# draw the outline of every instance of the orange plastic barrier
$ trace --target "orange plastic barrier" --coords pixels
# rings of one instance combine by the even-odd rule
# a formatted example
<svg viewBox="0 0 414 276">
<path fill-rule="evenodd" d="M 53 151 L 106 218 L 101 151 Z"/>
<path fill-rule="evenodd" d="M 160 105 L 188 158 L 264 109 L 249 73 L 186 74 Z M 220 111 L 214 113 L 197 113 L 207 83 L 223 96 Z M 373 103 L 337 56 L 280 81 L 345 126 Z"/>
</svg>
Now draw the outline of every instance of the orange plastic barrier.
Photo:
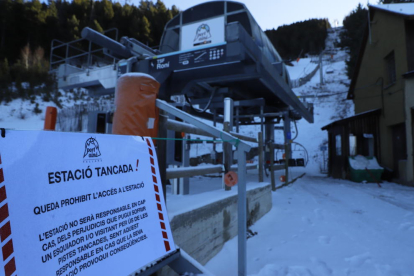
<svg viewBox="0 0 414 276">
<path fill-rule="evenodd" d="M 156 100 L 160 84 L 153 78 L 151 76 L 140 73 L 130 73 L 122 76 L 118 79 L 116 88 L 115 105 L 112 133 L 117 134 L 146 136 L 153 137 L 157 137 L 158 133 L 158 127 L 159 111 L 156 105 Z"/>
<path fill-rule="evenodd" d="M 231 187 L 235 186 L 238 182 L 238 177 L 237 173 L 233 172 L 234 171 L 230 171 L 226 173 L 224 177 L 224 181 L 226 186 Z"/>
<path fill-rule="evenodd" d="M 57 109 L 56 107 L 48 106 L 46 109 L 45 119 L 44 126 L 44 130 L 55 130 L 56 126 L 57 116 Z"/>
</svg>

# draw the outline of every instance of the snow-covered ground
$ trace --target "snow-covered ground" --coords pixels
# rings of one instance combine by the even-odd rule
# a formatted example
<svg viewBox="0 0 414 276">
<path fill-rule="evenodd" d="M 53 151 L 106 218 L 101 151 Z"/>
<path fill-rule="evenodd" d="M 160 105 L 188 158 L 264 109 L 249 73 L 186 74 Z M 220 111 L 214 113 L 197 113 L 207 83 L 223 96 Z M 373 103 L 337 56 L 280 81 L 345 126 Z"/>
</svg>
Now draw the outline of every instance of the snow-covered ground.
<svg viewBox="0 0 414 276">
<path fill-rule="evenodd" d="M 302 58 L 298 60 L 292 62 L 293 66 L 289 66 L 287 67 L 289 74 L 290 77 L 292 81 L 298 80 L 301 78 L 305 77 L 309 74 L 317 67 L 317 63 L 316 62 L 312 62 L 312 60 L 317 60 L 316 56 L 315 58 Z"/>
<path fill-rule="evenodd" d="M 375 184 L 355 183 L 343 180 L 335 180 L 319 174 L 308 173 L 289 186 L 272 193 L 273 209 L 255 224 L 250 229 L 258 234 L 247 240 L 247 274 L 261 276 L 414 276 L 414 264 L 412 260 L 414 253 L 414 189 L 391 183 L 383 183 L 381 189 Z M 227 243 L 218 255 L 208 262 L 206 267 L 216 275 L 237 275 L 237 237 Z"/>
<path fill-rule="evenodd" d="M 56 107 L 58 106 L 52 101 L 44 102 L 41 96 L 36 96 L 34 100 L 29 100 L 15 99 L 8 103 L 0 102 L 0 127 L 5 129 L 26 130 L 42 130 L 44 127 L 45 114 L 47 106 Z M 81 92 L 76 96 L 69 92 L 65 92 L 61 91 L 62 95 L 59 99 L 60 103 L 63 108 L 70 108 L 77 104 L 90 104 L 99 101 L 103 104 L 107 103 L 105 99 L 93 99 L 85 95 L 80 95 Z M 36 104 L 38 104 L 38 109 L 42 112 L 38 113 L 35 113 Z"/>
<path fill-rule="evenodd" d="M 293 90 L 300 97 L 314 104 L 314 124 L 309 124 L 304 119 L 297 122 L 298 136 L 293 147 L 293 158 L 305 158 L 307 150 L 309 161 L 306 167 L 296 167 L 291 169 L 290 176 L 294 178 L 306 172 L 305 176 L 289 186 L 272 193 L 273 209 L 250 228 L 258 234 L 247 241 L 247 252 L 248 256 L 247 271 L 249 275 L 272 276 L 372 276 L 414 276 L 414 189 L 391 183 L 384 183 L 380 189 L 376 184 L 363 184 L 328 178 L 320 172 L 323 167 L 323 155 L 328 153 L 321 151 L 321 146 L 327 145 L 327 133 L 320 128 L 333 121 L 353 115 L 353 103 L 345 99 L 349 83 L 345 73 L 344 51 L 338 51 L 334 58 L 326 57 L 323 66 L 324 85 L 320 85 L 320 76 L 319 72 L 306 84 Z M 167 204 L 170 219 L 175 215 L 189 210 L 207 202 L 236 193 L 237 189 L 227 192 L 222 191 L 221 179 L 201 176 L 190 179 L 190 188 L 191 196 L 172 195 L 168 189 Z M 38 101 L 43 113 L 39 115 L 34 114 L 35 102 L 16 100 L 6 105 L 0 104 L 0 127 L 12 129 L 43 129 L 45 107 L 54 104 Z M 237 275 L 237 237 L 226 243 L 222 251 L 205 266 L 216 275 Z M 292 80 L 301 77 L 305 72 L 309 73 L 315 65 L 310 63 L 311 59 L 302 59 L 298 62 L 292 62 L 297 67 L 289 67 Z M 191 156 L 204 154 L 211 152 L 211 144 L 192 145 Z M 259 183 L 256 171 L 248 171 L 247 175 L 248 187 L 256 187 L 265 183 Z M 240 128 L 242 133 L 254 136 L 260 130 L 258 126 Z M 68 94 L 62 98 L 65 107 L 75 104 Z M 276 142 L 283 143 L 282 132 L 275 130 Z M 297 133 L 292 123 L 292 138 Z M 276 180 L 284 173 L 280 170 L 276 175 Z M 329 39 L 335 41 L 335 33 Z M 282 152 L 277 152 L 279 160 Z M 264 181 L 271 182 L 268 176 Z"/>
<path fill-rule="evenodd" d="M 39 103 L 39 108 L 43 112 L 39 114 L 35 114 L 33 111 L 37 103 L 32 103 L 28 100 L 24 100 L 18 99 L 14 100 L 9 103 L 1 103 L 0 108 L 0 127 L 8 129 L 27 130 L 40 130 L 44 128 L 45 111 L 47 106 L 51 106 L 56 107 L 56 105 L 51 102 L 45 102 L 41 101 L 39 96 L 36 102 Z"/>
</svg>

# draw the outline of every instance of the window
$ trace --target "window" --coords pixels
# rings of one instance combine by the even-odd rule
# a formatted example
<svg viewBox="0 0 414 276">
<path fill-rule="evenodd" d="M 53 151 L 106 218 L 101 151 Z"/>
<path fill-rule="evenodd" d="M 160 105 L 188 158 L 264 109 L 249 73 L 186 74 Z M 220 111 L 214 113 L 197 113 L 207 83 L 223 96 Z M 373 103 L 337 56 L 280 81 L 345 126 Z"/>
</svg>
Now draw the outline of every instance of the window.
<svg viewBox="0 0 414 276">
<path fill-rule="evenodd" d="M 385 60 L 386 78 L 386 83 L 387 85 L 391 85 L 395 83 L 396 81 L 396 71 L 395 58 L 394 51 L 391 52 L 391 53 L 386 56 L 384 60 Z"/>
<path fill-rule="evenodd" d="M 341 135 L 336 135 L 335 138 L 336 144 L 335 142 L 336 150 L 336 154 L 337 156 L 341 156 L 342 155 L 341 140 Z"/>
</svg>

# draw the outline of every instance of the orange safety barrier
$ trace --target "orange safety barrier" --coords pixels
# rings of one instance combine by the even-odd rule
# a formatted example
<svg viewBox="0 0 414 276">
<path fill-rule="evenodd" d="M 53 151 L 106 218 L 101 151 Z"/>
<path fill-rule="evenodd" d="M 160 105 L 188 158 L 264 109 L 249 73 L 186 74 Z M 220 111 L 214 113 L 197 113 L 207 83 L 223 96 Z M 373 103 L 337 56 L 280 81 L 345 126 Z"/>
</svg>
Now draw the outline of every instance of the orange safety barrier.
<svg viewBox="0 0 414 276">
<path fill-rule="evenodd" d="M 56 126 L 57 116 L 57 109 L 56 107 L 48 106 L 46 109 L 45 119 L 44 126 L 44 130 L 55 130 Z"/>
<path fill-rule="evenodd" d="M 158 131 L 159 110 L 156 106 L 156 101 L 160 85 L 155 79 L 148 75 L 140 73 L 129 73 L 120 77 L 117 82 L 115 101 L 115 108 L 112 133 L 117 134 L 157 137 Z"/>
</svg>

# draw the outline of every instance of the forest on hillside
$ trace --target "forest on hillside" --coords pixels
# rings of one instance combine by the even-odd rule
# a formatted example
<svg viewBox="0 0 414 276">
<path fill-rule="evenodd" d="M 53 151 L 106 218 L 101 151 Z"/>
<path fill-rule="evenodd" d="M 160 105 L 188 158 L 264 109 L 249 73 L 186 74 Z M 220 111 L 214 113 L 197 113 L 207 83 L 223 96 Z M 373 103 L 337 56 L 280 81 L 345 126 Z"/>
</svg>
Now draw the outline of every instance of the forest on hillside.
<svg viewBox="0 0 414 276">
<path fill-rule="evenodd" d="M 60 0 L 49 0 L 46 4 L 36 0 L 29 1 L 17 0 L 1 0 L 0 5 L 0 60 L 8 59 L 9 63 L 15 63 L 21 56 L 21 51 L 27 44 L 33 52 L 39 47 L 44 50 L 46 57 L 49 53 L 51 40 L 55 39 L 66 42 L 80 38 L 80 33 L 84 27 L 90 27 L 100 32 L 113 28 L 118 28 L 118 37 L 127 36 L 133 37 L 146 44 L 154 47 L 158 44 L 165 25 L 170 19 L 178 13 L 178 9 L 174 6 L 169 10 L 161 0 L 154 2 L 141 0 L 138 6 L 126 4 L 122 5 L 118 2 L 113 2 L 109 0 L 94 1 L 88 0 L 74 0 L 70 1 Z"/>
<path fill-rule="evenodd" d="M 113 28 L 118 28 L 118 39 L 123 36 L 133 37 L 150 46 L 155 46 L 159 43 L 165 24 L 179 12 L 175 5 L 169 10 L 161 0 L 154 2 L 146 0 L 141 0 L 138 6 L 126 4 L 122 5 L 118 2 L 113 2 L 109 0 L 94 1 L 88 0 L 50 0 L 46 3 L 39 0 L 26 1 L 20 0 L 0 0 L 0 102 L 4 100 L 9 101 L 14 97 L 28 98 L 36 94 L 46 94 L 46 100 L 51 97 L 50 91 L 56 90 L 53 76 L 49 75 L 49 59 L 52 39 L 67 42 L 81 38 L 80 33 L 84 27 L 89 27 L 100 32 Z M 15 91 L 10 92 L 10 85 L 13 81 Z"/>
<path fill-rule="evenodd" d="M 266 34 L 277 50 L 283 59 L 288 60 L 295 59 L 304 54 L 318 55 L 325 47 L 325 40 L 327 36 L 327 29 L 331 28 L 330 24 L 327 19 L 312 19 L 301 22 L 297 22 L 290 25 L 284 25 L 279 28 L 265 31 Z"/>
</svg>

